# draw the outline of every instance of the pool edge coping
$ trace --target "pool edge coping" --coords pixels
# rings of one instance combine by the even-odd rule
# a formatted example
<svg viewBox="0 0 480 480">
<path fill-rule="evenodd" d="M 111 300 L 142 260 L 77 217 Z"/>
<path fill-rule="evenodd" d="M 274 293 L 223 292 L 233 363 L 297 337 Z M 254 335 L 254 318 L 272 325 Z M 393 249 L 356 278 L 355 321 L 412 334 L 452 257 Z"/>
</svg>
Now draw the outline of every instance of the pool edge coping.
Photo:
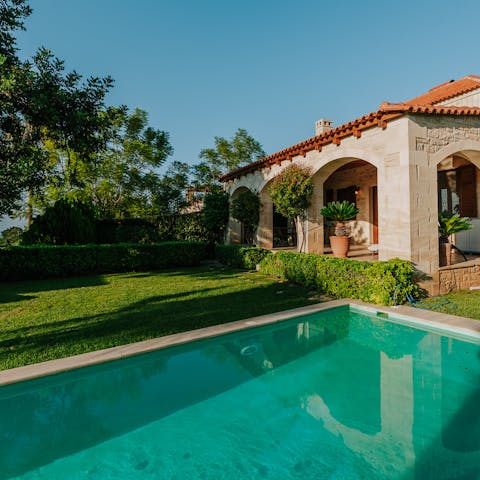
<svg viewBox="0 0 480 480">
<path fill-rule="evenodd" d="M 429 330 L 439 334 L 454 334 L 480 341 L 480 321 L 468 318 L 404 306 L 396 307 L 387 307 L 370 304 L 358 300 L 348 299 L 340 299 L 260 316 L 188 331 L 119 346 L 94 351 L 72 356 L 0 371 L 0 387 L 46 376 L 126 358 L 151 352 L 165 348 L 244 330 L 249 328 L 263 326 L 287 320 L 297 316 L 302 316 L 342 306 L 356 307 L 369 313 L 381 312 L 399 318 L 401 324 Z M 389 321 L 395 322 L 395 318 L 388 318 Z"/>
</svg>

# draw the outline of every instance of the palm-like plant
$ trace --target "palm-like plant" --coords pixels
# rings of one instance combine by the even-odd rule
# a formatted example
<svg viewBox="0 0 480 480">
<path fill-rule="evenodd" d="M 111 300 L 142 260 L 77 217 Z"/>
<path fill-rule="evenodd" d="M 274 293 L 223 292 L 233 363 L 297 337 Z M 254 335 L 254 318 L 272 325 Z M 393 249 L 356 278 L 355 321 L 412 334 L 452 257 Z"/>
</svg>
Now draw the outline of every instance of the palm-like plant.
<svg viewBox="0 0 480 480">
<path fill-rule="evenodd" d="M 329 220 L 336 222 L 335 231 L 335 236 L 346 236 L 346 231 L 344 222 L 353 219 L 359 212 L 359 210 L 354 203 L 345 200 L 341 202 L 337 201 L 328 203 L 320 212 L 322 216 Z"/>
<path fill-rule="evenodd" d="M 450 235 L 463 231 L 470 230 L 472 226 L 468 217 L 461 217 L 459 213 L 450 214 L 442 213 L 439 218 L 439 235 L 441 243 L 448 243 Z"/>
</svg>

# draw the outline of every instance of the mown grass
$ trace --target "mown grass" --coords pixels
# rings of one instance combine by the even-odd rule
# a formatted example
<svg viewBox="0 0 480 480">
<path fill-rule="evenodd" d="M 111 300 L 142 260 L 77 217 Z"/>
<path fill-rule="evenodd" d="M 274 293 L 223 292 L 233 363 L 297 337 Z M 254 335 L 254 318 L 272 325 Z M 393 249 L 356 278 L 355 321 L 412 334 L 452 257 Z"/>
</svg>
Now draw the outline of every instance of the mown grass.
<svg viewBox="0 0 480 480">
<path fill-rule="evenodd" d="M 470 291 L 466 290 L 449 293 L 450 294 L 424 299 L 418 304 L 419 307 L 426 308 L 431 310 L 480 320 L 480 291 Z"/>
<path fill-rule="evenodd" d="M 186 268 L 160 272 L 104 275 L 62 279 L 0 283 L 0 369 L 6 369 L 147 339 L 297 307 L 318 302 L 318 298 L 312 297 L 306 289 L 276 280 L 261 274 L 203 266 L 198 268 Z"/>
</svg>

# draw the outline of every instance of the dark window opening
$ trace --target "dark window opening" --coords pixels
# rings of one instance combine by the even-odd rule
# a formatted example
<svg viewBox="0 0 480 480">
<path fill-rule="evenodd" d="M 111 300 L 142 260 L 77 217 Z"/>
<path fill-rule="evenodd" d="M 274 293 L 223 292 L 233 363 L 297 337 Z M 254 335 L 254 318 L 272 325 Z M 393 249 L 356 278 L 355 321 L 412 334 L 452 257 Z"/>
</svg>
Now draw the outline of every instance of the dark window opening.
<svg viewBox="0 0 480 480">
<path fill-rule="evenodd" d="M 332 189 L 327 189 L 326 192 L 325 198 L 325 202 L 326 204 L 334 201 L 334 190 Z"/>
<path fill-rule="evenodd" d="M 465 217 L 477 217 L 476 173 L 476 167 L 473 165 L 468 165 L 454 170 L 442 171 L 438 171 L 438 207 L 439 213 L 446 213 L 450 214 L 457 213 Z"/>
<path fill-rule="evenodd" d="M 295 247 L 297 244 L 297 235 L 296 228 L 294 220 L 288 219 L 279 213 L 274 206 L 273 209 L 273 248 L 288 247 Z"/>
<path fill-rule="evenodd" d="M 356 196 L 355 192 L 357 191 L 357 187 L 355 186 L 351 186 L 346 188 L 340 189 L 337 190 L 337 201 L 344 202 L 342 201 L 347 201 L 356 205 Z"/>
</svg>

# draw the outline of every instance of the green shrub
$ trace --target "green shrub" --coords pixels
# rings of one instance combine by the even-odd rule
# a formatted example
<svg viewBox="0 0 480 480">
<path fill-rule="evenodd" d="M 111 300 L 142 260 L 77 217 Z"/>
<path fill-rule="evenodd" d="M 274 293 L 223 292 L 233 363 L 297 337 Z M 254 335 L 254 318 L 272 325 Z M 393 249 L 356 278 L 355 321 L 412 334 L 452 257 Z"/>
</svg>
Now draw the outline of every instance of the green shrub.
<svg viewBox="0 0 480 480">
<path fill-rule="evenodd" d="M 18 245 L 21 241 L 23 230 L 19 227 L 14 226 L 6 229 L 1 232 L 0 237 L 0 246 L 9 246 Z"/>
<path fill-rule="evenodd" d="M 206 194 L 204 198 L 203 218 L 208 237 L 211 243 L 222 244 L 224 238 L 225 230 L 227 226 L 229 218 L 229 197 L 228 193 L 221 191 L 211 192 Z"/>
<path fill-rule="evenodd" d="M 209 236 L 205 226 L 203 212 L 196 212 L 192 213 L 188 213 L 175 215 L 173 214 L 167 214 L 163 215 L 157 219 L 158 226 L 157 229 L 159 237 L 161 241 L 171 241 L 175 240 L 180 241 L 190 241 L 205 242 L 209 241 Z"/>
<path fill-rule="evenodd" d="M 206 249 L 205 244 L 196 242 L 167 242 L 155 244 L 124 244 L 102 245 L 64 246 L 31 246 L 0 248 L 0 281 L 10 280 L 35 279 L 51 277 L 61 277 L 99 273 L 110 273 L 136 271 L 154 270 L 172 267 L 198 265 L 206 256 Z"/>
<path fill-rule="evenodd" d="M 147 220 L 139 218 L 118 219 L 120 220 L 99 220 L 95 222 L 96 238 L 96 244 L 127 243 L 154 243 L 159 241 L 159 234 L 155 225 Z"/>
<path fill-rule="evenodd" d="M 238 195 L 238 197 L 233 200 L 231 204 L 231 216 L 243 224 L 245 242 L 250 245 L 254 244 L 254 234 L 259 222 L 260 202 L 258 195 L 249 190 L 245 190 Z"/>
<path fill-rule="evenodd" d="M 256 268 L 256 265 L 260 263 L 262 259 L 271 254 L 268 250 L 256 247 L 248 247 L 236 245 L 215 245 L 215 258 L 223 264 L 229 266 L 239 268 L 246 268 L 252 270 Z"/>
<path fill-rule="evenodd" d="M 190 213 L 177 216 L 174 226 L 174 235 L 176 240 L 183 241 L 193 241 L 208 242 L 208 233 L 204 223 L 203 213 L 201 212 Z"/>
<path fill-rule="evenodd" d="M 295 164 L 291 164 L 273 179 L 269 189 L 269 193 L 277 211 L 287 218 L 292 219 L 303 216 L 305 212 L 310 206 L 314 188 L 311 169 L 307 167 Z"/>
<path fill-rule="evenodd" d="M 31 225 L 23 234 L 22 242 L 24 245 L 45 244 L 65 245 L 70 244 L 84 244 L 93 243 L 95 238 L 94 214 L 92 205 L 73 199 L 65 198 L 58 200 L 52 207 L 47 207 L 44 213 L 34 218 Z"/>
<path fill-rule="evenodd" d="M 376 304 L 387 305 L 393 304 L 394 289 L 398 286 L 397 299 L 399 303 L 405 300 L 407 294 L 418 295 L 418 286 L 413 282 L 414 268 L 411 262 L 398 259 L 394 259 L 384 262 L 367 262 L 323 256 L 312 254 L 285 252 L 279 252 L 263 259 L 260 264 L 262 272 L 283 277 L 295 283 L 311 288 L 316 288 L 322 292 L 337 298 L 353 298 Z"/>
<path fill-rule="evenodd" d="M 159 237 L 161 242 L 170 241 L 174 241 L 176 238 L 175 234 L 176 222 L 177 216 L 172 214 L 164 214 L 156 219 L 157 225 L 157 229 Z"/>
</svg>

